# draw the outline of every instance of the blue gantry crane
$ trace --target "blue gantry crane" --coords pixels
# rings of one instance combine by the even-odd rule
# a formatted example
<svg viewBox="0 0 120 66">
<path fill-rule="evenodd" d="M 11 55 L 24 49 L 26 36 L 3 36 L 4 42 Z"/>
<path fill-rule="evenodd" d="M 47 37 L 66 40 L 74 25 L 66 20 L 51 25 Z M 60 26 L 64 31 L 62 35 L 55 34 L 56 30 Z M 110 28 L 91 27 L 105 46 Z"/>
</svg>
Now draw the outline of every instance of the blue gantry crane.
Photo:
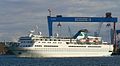
<svg viewBox="0 0 120 66">
<path fill-rule="evenodd" d="M 112 42 L 116 47 L 116 23 L 118 19 L 116 18 L 118 17 L 112 17 L 110 12 L 107 12 L 105 17 L 62 17 L 62 15 L 57 15 L 56 17 L 52 17 L 51 15 L 51 11 L 49 16 L 47 16 L 48 22 L 49 38 L 50 37 L 54 34 L 52 34 L 53 29 L 52 28 L 53 22 L 92 22 L 90 23 L 95 22 L 112 22 L 113 24 L 113 34 L 114 40 Z"/>
<path fill-rule="evenodd" d="M 117 18 L 115 17 L 111 17 L 111 13 L 105 13 L 109 15 L 106 15 L 106 17 L 63 17 L 60 15 L 55 16 L 57 17 L 51 17 L 51 15 L 47 17 L 48 21 L 48 27 L 49 33 L 49 37 L 53 35 L 52 32 L 53 29 L 52 28 L 53 22 L 113 22 L 114 24 L 114 30 L 115 28 L 115 23 L 117 22 Z"/>
</svg>

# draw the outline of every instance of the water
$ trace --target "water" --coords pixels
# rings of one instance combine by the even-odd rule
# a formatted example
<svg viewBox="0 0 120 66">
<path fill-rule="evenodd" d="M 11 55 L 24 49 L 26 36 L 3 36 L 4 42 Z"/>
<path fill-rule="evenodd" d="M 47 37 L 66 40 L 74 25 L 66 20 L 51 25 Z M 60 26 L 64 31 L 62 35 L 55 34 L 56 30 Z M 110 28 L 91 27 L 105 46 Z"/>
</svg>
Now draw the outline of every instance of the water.
<svg viewBox="0 0 120 66">
<path fill-rule="evenodd" d="M 106 57 L 88 57 L 74 58 L 21 58 L 13 56 L 0 56 L 0 66 L 120 66 L 120 56 L 116 56 Z"/>
</svg>

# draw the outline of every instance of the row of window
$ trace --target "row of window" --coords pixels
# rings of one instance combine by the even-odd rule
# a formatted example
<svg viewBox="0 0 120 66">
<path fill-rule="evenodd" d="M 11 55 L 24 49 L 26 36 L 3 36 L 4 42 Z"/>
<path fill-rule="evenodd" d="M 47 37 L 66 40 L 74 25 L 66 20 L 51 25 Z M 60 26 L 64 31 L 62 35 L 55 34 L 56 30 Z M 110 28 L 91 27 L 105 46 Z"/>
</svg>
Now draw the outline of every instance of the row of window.
<svg viewBox="0 0 120 66">
<path fill-rule="evenodd" d="M 87 46 L 90 47 L 102 47 L 100 46 Z"/>
<path fill-rule="evenodd" d="M 44 47 L 59 47 L 56 45 L 44 45 Z M 42 45 L 35 45 L 35 47 L 42 47 Z"/>
<path fill-rule="evenodd" d="M 63 40 L 57 39 L 33 39 L 35 40 L 46 41 L 70 41 L 70 40 L 71 39 L 61 39 Z M 71 40 L 72 41 L 73 41 L 75 40 Z"/>
<path fill-rule="evenodd" d="M 31 45 L 22 45 L 19 47 L 31 47 Z"/>
<path fill-rule="evenodd" d="M 44 45 L 44 47 L 59 47 L 56 45 Z M 30 47 L 32 45 L 22 45 L 19 47 Z M 102 46 L 88 46 L 88 47 L 99 48 Z M 87 46 L 67 46 L 70 47 L 85 47 Z M 42 47 L 42 45 L 35 45 L 35 47 Z"/>
<path fill-rule="evenodd" d="M 85 46 L 68 46 L 71 47 L 87 47 Z"/>
<path fill-rule="evenodd" d="M 59 47 L 56 45 L 44 45 L 44 47 Z M 22 45 L 19 47 L 30 47 L 32 45 Z M 42 45 L 35 45 L 35 47 L 42 47 Z"/>
<path fill-rule="evenodd" d="M 21 41 L 21 43 L 32 43 L 32 41 Z"/>
<path fill-rule="evenodd" d="M 44 45 L 44 47 L 59 47 L 56 45 Z"/>
<path fill-rule="evenodd" d="M 42 45 L 35 45 L 35 47 L 42 47 Z"/>
<path fill-rule="evenodd" d="M 62 41 L 59 39 L 33 39 L 35 40 L 46 41 Z"/>
<path fill-rule="evenodd" d="M 102 46 L 87 46 L 90 47 L 97 48 L 95 47 L 99 48 Z M 67 46 L 70 47 L 87 47 L 85 46 Z"/>
<path fill-rule="evenodd" d="M 75 42 L 66 42 L 66 44 L 78 44 Z"/>
<path fill-rule="evenodd" d="M 44 47 L 59 47 L 56 45 L 44 45 Z M 35 47 L 42 47 L 42 45 L 35 45 Z"/>
<path fill-rule="evenodd" d="M 38 42 L 41 43 L 55 43 L 62 44 L 62 42 Z"/>
<path fill-rule="evenodd" d="M 20 37 L 19 41 L 20 40 L 31 40 L 31 38 L 29 37 Z"/>
</svg>

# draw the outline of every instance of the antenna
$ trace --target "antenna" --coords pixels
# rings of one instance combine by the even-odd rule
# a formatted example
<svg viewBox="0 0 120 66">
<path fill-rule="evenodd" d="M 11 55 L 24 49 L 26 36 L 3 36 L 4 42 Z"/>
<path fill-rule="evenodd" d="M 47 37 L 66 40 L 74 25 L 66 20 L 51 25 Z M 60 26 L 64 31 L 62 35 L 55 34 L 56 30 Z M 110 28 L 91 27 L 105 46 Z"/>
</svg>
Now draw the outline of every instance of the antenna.
<svg viewBox="0 0 120 66">
<path fill-rule="evenodd" d="M 96 31 L 98 31 L 93 34 L 97 37 L 101 35 L 100 34 L 103 22 L 101 22 L 101 24 L 100 22 Z"/>
<path fill-rule="evenodd" d="M 68 31 L 71 38 L 72 36 L 72 35 L 70 27 L 68 25 Z"/>
<path fill-rule="evenodd" d="M 38 35 L 39 34 L 38 25 L 36 25 L 36 29 Z"/>
<path fill-rule="evenodd" d="M 110 34 L 111 24 L 109 22 L 106 26 L 108 34 L 107 37 L 108 35 L 107 41 L 108 39 L 109 43 L 111 43 L 110 38 L 111 38 Z"/>
<path fill-rule="evenodd" d="M 70 44 L 72 41 L 72 35 L 70 27 L 68 25 L 68 30 L 70 37 Z"/>
</svg>

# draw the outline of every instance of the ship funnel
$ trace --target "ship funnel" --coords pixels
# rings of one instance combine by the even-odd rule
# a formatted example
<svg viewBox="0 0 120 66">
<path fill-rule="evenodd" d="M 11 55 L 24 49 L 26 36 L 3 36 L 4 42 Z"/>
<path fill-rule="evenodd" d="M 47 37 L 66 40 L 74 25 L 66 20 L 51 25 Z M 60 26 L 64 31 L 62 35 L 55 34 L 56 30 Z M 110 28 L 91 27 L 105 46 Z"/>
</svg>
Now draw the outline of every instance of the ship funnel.
<svg viewBox="0 0 120 66">
<path fill-rule="evenodd" d="M 88 30 L 86 29 L 81 29 L 83 30 L 79 30 L 73 37 L 75 39 L 79 36 L 83 37 L 83 38 L 87 37 Z"/>
</svg>

